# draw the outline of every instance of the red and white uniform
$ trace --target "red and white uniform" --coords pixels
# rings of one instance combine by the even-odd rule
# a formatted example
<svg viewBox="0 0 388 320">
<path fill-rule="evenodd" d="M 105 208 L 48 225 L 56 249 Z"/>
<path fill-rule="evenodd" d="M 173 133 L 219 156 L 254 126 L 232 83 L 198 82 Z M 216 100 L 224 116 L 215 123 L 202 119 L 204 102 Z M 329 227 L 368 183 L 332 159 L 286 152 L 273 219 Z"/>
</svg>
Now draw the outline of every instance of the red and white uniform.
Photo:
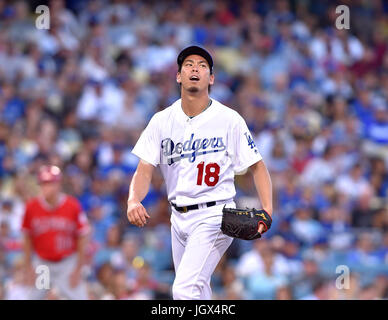
<svg viewBox="0 0 388 320">
<path fill-rule="evenodd" d="M 47 202 L 42 198 L 36 198 L 32 200 L 27 204 L 24 218 L 22 226 L 23 230 L 31 235 L 32 245 L 34 250 L 40 258 L 53 262 L 57 262 L 74 253 L 77 248 L 77 240 L 79 236 L 89 232 L 89 226 L 87 218 L 81 207 L 79 201 L 73 197 L 66 195 L 62 195 L 59 205 L 54 208 L 50 208 Z"/>
<path fill-rule="evenodd" d="M 69 278 L 77 263 L 77 242 L 79 237 L 88 233 L 90 229 L 87 217 L 83 211 L 78 200 L 72 196 L 61 194 L 59 204 L 55 207 L 50 207 L 43 197 L 38 197 L 33 199 L 27 203 L 24 217 L 22 225 L 22 230 L 30 235 L 33 250 L 35 254 L 33 264 L 35 268 L 40 265 L 47 265 L 50 271 L 50 282 L 58 288 L 64 296 L 70 299 L 87 299 L 87 293 L 86 284 L 82 281 L 76 288 L 71 288 L 69 284 Z M 35 299 L 43 299 L 47 291 L 41 289 L 31 288 L 30 298 Z"/>
</svg>

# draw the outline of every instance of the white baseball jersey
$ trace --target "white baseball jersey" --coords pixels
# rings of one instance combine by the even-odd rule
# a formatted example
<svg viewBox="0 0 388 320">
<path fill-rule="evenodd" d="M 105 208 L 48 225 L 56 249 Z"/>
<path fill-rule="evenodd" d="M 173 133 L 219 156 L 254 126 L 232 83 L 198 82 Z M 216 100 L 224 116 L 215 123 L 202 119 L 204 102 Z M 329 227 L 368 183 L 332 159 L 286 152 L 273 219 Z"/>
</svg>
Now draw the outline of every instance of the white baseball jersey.
<svg viewBox="0 0 388 320">
<path fill-rule="evenodd" d="M 234 183 L 234 175 L 263 159 L 254 143 L 248 128 L 243 118 L 234 110 L 213 99 L 211 105 L 200 114 L 192 118 L 188 117 L 181 108 L 181 98 L 170 106 L 154 115 L 141 135 L 132 152 L 141 159 L 155 166 L 159 165 L 165 180 L 167 190 L 168 200 L 179 206 L 185 206 L 213 201 L 232 199 L 236 193 Z"/>
</svg>

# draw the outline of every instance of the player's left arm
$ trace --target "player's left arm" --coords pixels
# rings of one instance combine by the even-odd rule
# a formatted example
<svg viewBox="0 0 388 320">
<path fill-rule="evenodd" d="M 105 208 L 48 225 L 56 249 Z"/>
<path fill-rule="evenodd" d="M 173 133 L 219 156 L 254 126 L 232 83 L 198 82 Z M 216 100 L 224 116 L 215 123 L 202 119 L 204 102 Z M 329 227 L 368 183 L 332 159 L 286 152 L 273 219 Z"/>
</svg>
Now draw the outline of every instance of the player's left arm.
<svg viewBox="0 0 388 320">
<path fill-rule="evenodd" d="M 272 217 L 273 210 L 272 191 L 272 183 L 270 175 L 268 170 L 263 160 L 261 160 L 250 166 L 250 170 L 253 176 L 254 181 L 257 192 L 262 206 L 265 211 Z"/>
<path fill-rule="evenodd" d="M 77 259 L 75 267 L 73 271 L 70 276 L 70 285 L 72 288 L 76 287 L 79 283 L 81 279 L 82 268 L 85 264 L 86 260 L 86 248 L 88 239 L 88 235 L 83 234 L 85 235 L 79 235 L 77 239 L 77 249 L 76 253 L 77 255 Z"/>
<path fill-rule="evenodd" d="M 70 277 L 70 283 L 71 287 L 76 287 L 78 284 L 81 278 L 82 267 L 86 264 L 86 249 L 89 238 L 90 230 L 90 226 L 88 220 L 84 211 L 83 211 L 79 202 L 76 202 L 77 208 L 77 219 L 76 252 L 77 258 L 75 267 Z"/>
<path fill-rule="evenodd" d="M 77 261 L 76 268 L 80 270 L 86 262 L 86 248 L 88 240 L 88 235 L 86 234 L 84 235 L 80 235 L 77 239 Z"/>
</svg>

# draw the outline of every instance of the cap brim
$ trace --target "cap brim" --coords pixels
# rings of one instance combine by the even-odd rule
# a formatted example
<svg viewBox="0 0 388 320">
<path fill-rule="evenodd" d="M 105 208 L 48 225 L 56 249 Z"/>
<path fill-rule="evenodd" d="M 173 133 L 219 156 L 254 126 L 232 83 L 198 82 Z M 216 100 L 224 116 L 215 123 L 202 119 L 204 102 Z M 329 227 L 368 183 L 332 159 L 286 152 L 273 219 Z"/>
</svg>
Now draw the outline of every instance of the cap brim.
<svg viewBox="0 0 388 320">
<path fill-rule="evenodd" d="M 182 50 L 178 56 L 177 61 L 177 63 L 180 67 L 184 61 L 188 56 L 193 55 L 198 55 L 203 57 L 208 63 L 210 69 L 212 70 L 213 66 L 213 60 L 209 52 L 202 48 L 198 46 L 191 46 Z"/>
</svg>

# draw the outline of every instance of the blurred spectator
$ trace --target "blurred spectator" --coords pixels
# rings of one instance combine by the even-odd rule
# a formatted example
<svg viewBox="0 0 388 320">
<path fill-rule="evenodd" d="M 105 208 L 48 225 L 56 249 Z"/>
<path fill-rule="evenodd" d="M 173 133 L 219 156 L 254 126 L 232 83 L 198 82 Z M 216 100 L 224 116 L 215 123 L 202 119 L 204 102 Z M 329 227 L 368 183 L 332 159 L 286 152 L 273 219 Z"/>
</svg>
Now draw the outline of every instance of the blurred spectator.
<svg viewBox="0 0 388 320">
<path fill-rule="evenodd" d="M 263 299 L 267 300 L 271 299 L 275 299 L 278 289 L 286 285 L 286 277 L 282 275 L 274 273 L 274 253 L 269 247 L 261 251 L 263 266 L 263 270 L 256 270 L 246 278 L 246 283 L 245 285 L 248 290 L 245 298 L 250 299 Z"/>
<path fill-rule="evenodd" d="M 359 198 L 355 201 L 354 208 L 351 214 L 352 216 L 352 226 L 355 227 L 361 228 L 362 227 L 371 227 L 372 225 L 375 213 L 372 209 L 370 203 L 371 205 L 371 198 L 369 194 L 364 194 L 363 196 Z"/>
<path fill-rule="evenodd" d="M 377 282 L 369 282 L 371 283 L 367 283 L 360 289 L 359 298 L 361 300 L 377 300 L 382 299 L 381 291 L 379 290 L 379 286 Z"/>
<path fill-rule="evenodd" d="M 129 298 L 129 293 L 128 282 L 127 280 L 125 271 L 119 269 L 114 271 L 112 281 L 112 292 L 114 296 L 115 300 L 128 300 Z"/>
<path fill-rule="evenodd" d="M 95 197 L 90 204 L 89 211 L 89 217 L 91 221 L 92 229 L 92 239 L 99 245 L 105 244 L 106 235 L 110 227 L 115 224 L 115 219 L 104 210 L 103 204 L 101 200 L 97 197 Z"/>
<path fill-rule="evenodd" d="M 98 298 L 100 299 L 107 300 L 113 299 L 112 292 L 113 288 L 112 287 L 112 281 L 114 273 L 114 269 L 113 268 L 108 261 L 99 266 L 97 272 L 97 278 L 98 282 L 95 286 L 94 291 L 98 291 L 102 292 L 98 294 Z M 98 292 L 94 292 L 95 295 Z"/>
<path fill-rule="evenodd" d="M 15 237 L 19 237 L 20 235 L 21 223 L 24 212 L 24 204 L 16 199 L 10 198 L 3 198 L 0 204 L 0 224 L 4 222 L 7 223 L 10 229 L 10 234 Z"/>
<path fill-rule="evenodd" d="M 364 134 L 366 139 L 363 145 L 366 154 L 372 156 L 380 156 L 387 160 L 388 152 L 388 108 L 387 101 L 382 100 L 375 106 L 371 117 L 364 120 Z"/>
<path fill-rule="evenodd" d="M 337 178 L 336 187 L 337 191 L 346 195 L 352 199 L 356 199 L 372 191 L 370 185 L 367 180 L 363 176 L 363 170 L 361 164 L 356 164 L 351 170 L 349 174 L 343 175 Z"/>
<path fill-rule="evenodd" d="M 321 186 L 323 183 L 334 180 L 336 173 L 333 167 L 333 163 L 332 163 L 334 155 L 333 152 L 333 147 L 327 146 L 323 153 L 322 157 L 317 157 L 311 160 L 306 166 L 303 171 L 301 178 L 302 183 L 306 186 Z"/>
<path fill-rule="evenodd" d="M 386 198 L 388 195 L 388 178 L 387 167 L 384 161 L 384 158 L 371 158 L 370 161 L 370 171 L 368 175 L 369 180 L 373 189 L 373 193 L 378 197 L 382 198 Z"/>
<path fill-rule="evenodd" d="M 372 226 L 384 232 L 384 236 L 387 232 L 388 228 L 388 208 L 382 208 L 378 210 L 377 211 L 373 218 L 373 222 Z M 385 245 L 386 241 L 385 243 L 383 239 L 382 245 Z"/>
<path fill-rule="evenodd" d="M 306 256 L 303 260 L 303 266 L 299 274 L 294 277 L 291 281 L 290 285 L 292 289 L 293 295 L 296 299 L 299 299 L 309 295 L 313 292 L 313 288 L 314 282 L 319 275 L 319 268 L 318 264 L 314 258 Z"/>
<path fill-rule="evenodd" d="M 304 300 L 329 300 L 330 297 L 329 292 L 329 285 L 324 279 L 317 277 L 319 278 L 314 279 L 312 287 L 312 293 L 305 296 L 300 299 Z"/>
<path fill-rule="evenodd" d="M 285 180 L 283 186 L 279 187 L 277 195 L 277 199 L 279 208 L 282 215 L 287 216 L 291 215 L 301 203 L 302 191 L 301 187 L 298 185 L 296 175 L 289 175 Z"/>
<path fill-rule="evenodd" d="M 134 282 L 131 286 L 131 295 L 130 293 L 132 299 L 152 299 L 171 298 L 170 290 L 170 286 L 166 284 L 156 281 L 153 277 L 152 272 L 152 268 L 147 263 L 143 263 L 139 268 L 137 277 Z"/>
<path fill-rule="evenodd" d="M 24 300 L 28 299 L 28 292 L 29 288 L 25 284 L 25 277 L 26 275 L 24 269 L 24 261 L 20 258 L 14 261 L 12 269 L 12 273 L 11 278 L 7 280 L 4 287 L 5 291 L 5 300 Z"/>
<path fill-rule="evenodd" d="M 125 236 L 122 242 L 120 251 L 114 252 L 111 257 L 110 261 L 113 266 L 118 269 L 125 270 L 127 279 L 132 280 L 136 278 L 137 273 L 137 269 L 134 268 L 134 259 L 138 256 L 138 252 L 140 248 L 140 244 L 136 237 L 128 235 L 129 236 Z"/>
<path fill-rule="evenodd" d="M 20 236 L 16 236 L 12 234 L 10 226 L 7 221 L 2 221 L 0 224 L 0 246 L 4 250 L 3 255 L 4 253 L 4 262 L 9 265 L 12 265 L 15 259 L 19 258 L 21 252 L 22 246 L 22 242 Z"/>
<path fill-rule="evenodd" d="M 115 122 L 115 125 L 124 130 L 133 131 L 137 132 L 143 129 L 145 125 L 145 121 L 144 117 L 142 113 L 139 109 L 140 107 L 136 100 L 136 98 L 140 89 L 139 84 L 134 81 L 135 80 L 130 78 L 126 78 L 121 81 L 121 86 L 123 90 L 124 96 L 123 104 L 123 108 L 120 113 Z"/>
<path fill-rule="evenodd" d="M 370 276 L 376 273 L 377 269 L 381 262 L 375 254 L 376 244 L 371 233 L 365 232 L 359 235 L 355 243 L 355 247 L 348 251 L 348 258 L 349 268 L 363 272 L 368 272 Z"/>
<path fill-rule="evenodd" d="M 80 99 L 77 111 L 77 115 L 80 120 L 89 121 L 96 123 L 100 123 L 112 126 L 116 123 L 121 114 L 123 107 L 123 93 L 115 86 L 113 84 L 104 82 L 105 78 L 98 78 L 95 76 L 90 81 L 89 85 L 85 86 L 83 93 Z"/>
<path fill-rule="evenodd" d="M 284 257 L 288 267 L 287 277 L 291 279 L 294 275 L 299 273 L 302 266 L 301 255 L 301 249 L 300 242 L 294 237 L 285 235 L 284 237 L 280 236 L 273 236 L 271 239 L 271 244 L 274 251 Z"/>
<path fill-rule="evenodd" d="M 224 269 L 222 271 L 222 291 L 218 298 L 222 300 L 222 299 L 229 300 L 238 300 L 243 299 L 244 295 L 244 286 L 240 279 L 236 277 L 235 270 L 231 265 L 226 265 Z"/>
<path fill-rule="evenodd" d="M 286 275 L 289 271 L 289 267 L 285 258 L 281 255 L 273 252 L 270 243 L 267 239 L 263 238 L 259 241 L 255 241 L 251 250 L 245 253 L 240 257 L 236 266 L 236 272 L 239 277 L 248 277 L 257 272 L 264 272 L 265 265 L 263 260 L 262 253 L 267 250 L 271 250 L 272 255 L 269 266 L 267 267 L 271 267 L 271 274 L 282 275 Z"/>
<path fill-rule="evenodd" d="M 103 247 L 95 254 L 94 258 L 94 262 L 96 265 L 100 265 L 106 262 L 107 262 L 111 261 L 112 257 L 115 253 L 119 252 L 120 249 L 121 237 L 119 226 L 116 224 L 112 224 L 109 228 L 106 233 L 106 239 Z"/>
<path fill-rule="evenodd" d="M 316 241 L 322 236 L 324 231 L 322 225 L 318 221 L 313 218 L 313 214 L 311 209 L 307 207 L 301 207 L 296 210 L 295 216 L 292 218 L 291 225 L 291 229 L 294 234 L 299 241 L 306 245 L 312 245 Z"/>
</svg>

